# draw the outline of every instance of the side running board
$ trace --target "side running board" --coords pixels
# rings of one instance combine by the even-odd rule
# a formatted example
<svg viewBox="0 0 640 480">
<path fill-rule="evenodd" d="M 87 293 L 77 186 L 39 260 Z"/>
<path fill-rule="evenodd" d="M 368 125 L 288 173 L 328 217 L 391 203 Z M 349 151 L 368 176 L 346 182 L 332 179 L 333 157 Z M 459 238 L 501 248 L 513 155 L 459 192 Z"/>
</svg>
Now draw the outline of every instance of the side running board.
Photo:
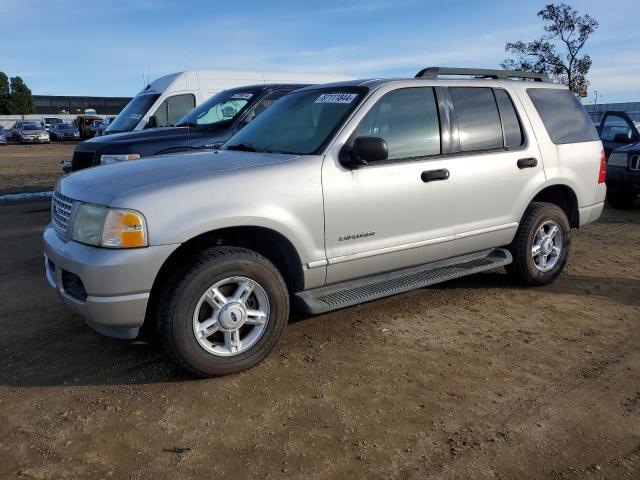
<svg viewBox="0 0 640 480">
<path fill-rule="evenodd" d="M 405 292 L 503 266 L 512 263 L 512 257 L 510 252 L 504 249 L 495 249 L 400 270 L 370 276 L 317 288 L 296 293 L 294 299 L 296 307 L 308 313 L 317 314 L 350 306 Z"/>
</svg>

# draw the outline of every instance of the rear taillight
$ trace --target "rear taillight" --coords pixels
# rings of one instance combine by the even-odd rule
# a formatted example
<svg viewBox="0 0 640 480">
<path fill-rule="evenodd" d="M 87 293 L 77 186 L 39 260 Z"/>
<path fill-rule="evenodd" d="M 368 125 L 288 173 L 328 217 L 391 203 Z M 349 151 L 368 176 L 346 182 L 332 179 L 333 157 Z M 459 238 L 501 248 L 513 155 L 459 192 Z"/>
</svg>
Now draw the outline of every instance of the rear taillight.
<svg viewBox="0 0 640 480">
<path fill-rule="evenodd" d="M 606 168 L 607 164 L 604 149 L 601 154 L 600 168 L 599 173 L 598 180 L 598 184 L 605 183 L 606 179 Z"/>
</svg>

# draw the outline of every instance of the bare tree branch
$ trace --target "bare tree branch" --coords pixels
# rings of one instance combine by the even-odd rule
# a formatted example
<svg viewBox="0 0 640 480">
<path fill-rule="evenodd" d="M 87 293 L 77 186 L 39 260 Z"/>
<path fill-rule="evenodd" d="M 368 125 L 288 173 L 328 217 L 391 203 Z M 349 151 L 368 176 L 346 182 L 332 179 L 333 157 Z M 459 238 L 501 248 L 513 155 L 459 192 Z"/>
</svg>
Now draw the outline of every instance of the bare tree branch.
<svg viewBox="0 0 640 480">
<path fill-rule="evenodd" d="M 587 54 L 580 57 L 580 53 L 588 39 L 598 27 L 599 23 L 589 15 L 579 15 L 577 10 L 564 3 L 547 5 L 536 14 L 545 22 L 544 28 L 545 34 L 539 39 L 529 42 L 520 41 L 507 43 L 504 50 L 517 58 L 508 58 L 500 64 L 504 68 L 530 70 L 545 74 L 557 81 L 565 84 L 576 94 L 586 90 L 589 84 L 586 77 L 591 66 L 591 59 Z M 564 53 L 560 55 L 557 50 L 559 44 Z"/>
</svg>

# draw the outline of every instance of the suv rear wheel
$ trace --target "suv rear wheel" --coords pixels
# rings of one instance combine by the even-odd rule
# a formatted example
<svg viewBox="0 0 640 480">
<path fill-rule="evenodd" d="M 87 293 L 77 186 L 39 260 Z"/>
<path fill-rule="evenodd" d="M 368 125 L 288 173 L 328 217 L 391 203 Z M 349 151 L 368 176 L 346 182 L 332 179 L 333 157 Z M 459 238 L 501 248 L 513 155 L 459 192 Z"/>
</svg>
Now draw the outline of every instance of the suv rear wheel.
<svg viewBox="0 0 640 480">
<path fill-rule="evenodd" d="M 629 209 L 633 208 L 637 195 L 636 191 L 614 190 L 615 191 L 607 190 L 607 200 L 610 206 L 616 209 Z"/>
<path fill-rule="evenodd" d="M 213 376 L 229 374 L 249 368 L 265 358 L 275 346 L 287 322 L 289 313 L 289 296 L 283 279 L 276 267 L 264 257 L 250 250 L 233 247 L 217 247 L 202 251 L 165 291 L 159 309 L 158 328 L 161 340 L 168 353 L 178 364 L 191 373 L 200 376 Z"/>
<path fill-rule="evenodd" d="M 527 209 L 522 219 L 515 237 L 509 248 L 513 256 L 513 263 L 506 267 L 507 271 L 519 281 L 527 285 L 543 285 L 552 282 L 562 271 L 567 261 L 569 254 L 571 239 L 570 225 L 564 211 L 554 204 L 538 202 L 531 204 Z"/>
</svg>

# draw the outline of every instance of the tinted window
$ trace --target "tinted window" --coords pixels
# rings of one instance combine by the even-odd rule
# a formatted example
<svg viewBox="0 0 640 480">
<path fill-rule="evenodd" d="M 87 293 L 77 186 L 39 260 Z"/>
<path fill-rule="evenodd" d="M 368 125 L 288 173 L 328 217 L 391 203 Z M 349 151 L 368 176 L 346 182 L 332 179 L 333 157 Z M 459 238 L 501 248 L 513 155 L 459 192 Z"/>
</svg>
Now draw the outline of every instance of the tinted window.
<svg viewBox="0 0 640 480">
<path fill-rule="evenodd" d="M 183 95 L 176 95 L 168 98 L 163 101 L 154 114 L 157 127 L 165 127 L 170 125 L 174 125 L 183 117 L 195 107 L 195 97 L 191 94 L 185 94 Z"/>
<path fill-rule="evenodd" d="M 634 138 L 634 133 L 631 127 L 626 120 L 619 116 L 615 115 L 607 115 L 601 129 L 600 138 L 606 141 L 614 141 L 621 143 L 628 142 Z"/>
<path fill-rule="evenodd" d="M 514 106 L 507 92 L 501 89 L 494 89 L 494 93 L 498 106 L 504 134 L 504 142 L 506 148 L 516 148 L 520 146 L 524 143 L 524 135 Z"/>
<path fill-rule="evenodd" d="M 501 122 L 493 92 L 490 88 L 466 87 L 452 87 L 450 90 L 458 122 L 461 151 L 471 151 L 504 148 Z"/>
<path fill-rule="evenodd" d="M 239 132 L 226 144 L 224 148 L 249 148 L 260 151 L 294 153 L 304 155 L 318 153 L 330 138 L 343 123 L 348 115 L 360 102 L 367 89 L 362 87 L 333 87 L 299 91 L 285 96 Z"/>
<path fill-rule="evenodd" d="M 277 100 L 289 92 L 283 91 L 278 91 L 276 92 L 272 92 L 267 95 L 260 100 L 256 105 L 249 110 L 242 120 L 238 128 L 243 128 L 252 121 L 259 115 L 272 105 Z"/>
<path fill-rule="evenodd" d="M 598 134 L 592 122 L 574 95 L 568 89 L 549 89 L 534 88 L 526 90 L 529 96 L 542 120 L 553 143 L 558 144 L 586 142 L 598 140 Z"/>
<path fill-rule="evenodd" d="M 432 88 L 406 88 L 393 91 L 383 96 L 369 111 L 359 124 L 353 136 L 369 136 L 382 138 L 386 141 L 389 152 L 388 159 L 397 159 L 417 157 L 440 154 L 440 136 L 438 116 L 434 93 Z"/>
</svg>

